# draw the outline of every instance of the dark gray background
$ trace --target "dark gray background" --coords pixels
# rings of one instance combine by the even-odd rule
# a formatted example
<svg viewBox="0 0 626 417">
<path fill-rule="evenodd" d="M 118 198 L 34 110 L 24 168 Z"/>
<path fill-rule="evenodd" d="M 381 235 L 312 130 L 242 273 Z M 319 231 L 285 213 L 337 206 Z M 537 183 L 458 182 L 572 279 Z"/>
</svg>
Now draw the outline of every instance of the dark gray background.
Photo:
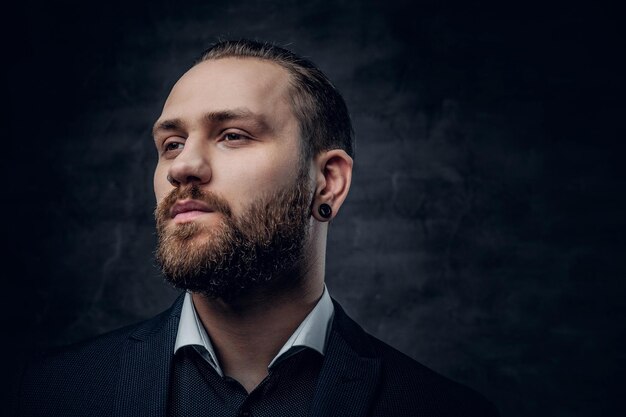
<svg viewBox="0 0 626 417">
<path fill-rule="evenodd" d="M 355 1 L 332 2 L 259 1 L 175 3 L 145 2 L 22 3 L 5 12 L 3 60 L 5 73 L 3 148 L 4 289 L 2 316 L 9 371 L 30 351 L 73 342 L 150 316 L 166 308 L 177 295 L 160 278 L 152 258 L 154 243 L 152 171 L 156 159 L 149 131 L 171 86 L 203 49 L 217 39 L 243 36 L 277 42 L 315 61 L 343 93 L 351 111 L 358 139 L 353 188 L 330 234 L 327 280 L 332 295 L 369 331 L 428 366 L 487 395 L 506 416 L 551 416 L 618 415 L 617 398 L 622 396 L 625 334 L 624 144 L 624 22 L 618 10 L 571 3 L 485 7 L 472 2 L 462 6 L 437 2 Z"/>
</svg>

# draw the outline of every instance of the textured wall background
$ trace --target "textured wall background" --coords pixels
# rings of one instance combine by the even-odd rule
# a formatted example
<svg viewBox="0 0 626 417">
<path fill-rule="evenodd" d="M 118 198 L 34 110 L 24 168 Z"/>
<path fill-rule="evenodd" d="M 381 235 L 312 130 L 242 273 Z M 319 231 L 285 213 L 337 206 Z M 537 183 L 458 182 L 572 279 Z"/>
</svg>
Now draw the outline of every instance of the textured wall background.
<svg viewBox="0 0 626 417">
<path fill-rule="evenodd" d="M 25 2 L 6 12 L 3 31 L 5 68 L 3 181 L 4 257 L 3 337 L 9 371 L 28 351 L 73 342 L 153 315 L 168 306 L 177 294 L 163 283 L 151 257 L 154 246 L 152 171 L 156 156 L 149 133 L 171 86 L 200 52 L 218 37 L 249 37 L 275 41 L 313 59 L 345 94 L 358 136 L 354 184 L 347 203 L 331 230 L 326 281 L 332 293 L 367 330 L 423 363 L 486 394 L 506 416 L 550 416 L 617 415 L 617 399 L 622 393 L 625 332 L 624 145 L 624 31 L 616 10 L 573 6 L 482 8 L 472 2 L 459 8 L 433 2 L 369 1 L 205 1 L 182 5 L 172 2 L 110 2 L 70 4 Z"/>
</svg>

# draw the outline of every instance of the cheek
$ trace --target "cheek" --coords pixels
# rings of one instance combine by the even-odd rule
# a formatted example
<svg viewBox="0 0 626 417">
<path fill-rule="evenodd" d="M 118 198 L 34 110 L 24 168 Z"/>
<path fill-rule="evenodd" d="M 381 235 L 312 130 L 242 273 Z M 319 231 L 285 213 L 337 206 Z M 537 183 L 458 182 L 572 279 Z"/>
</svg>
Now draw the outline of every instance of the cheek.
<svg viewBox="0 0 626 417">
<path fill-rule="evenodd" d="M 167 180 L 167 170 L 158 164 L 155 170 L 153 181 L 153 185 L 154 189 L 155 197 L 157 204 L 164 198 L 166 197 L 169 192 L 171 188 L 171 184 Z"/>
<path fill-rule="evenodd" d="M 224 181 L 230 185 L 224 192 L 229 195 L 234 209 L 240 211 L 243 207 L 247 207 L 251 202 L 260 198 L 264 195 L 289 187 L 294 183 L 297 173 L 297 165 L 294 161 L 272 155 L 267 155 L 264 157 L 258 157 L 243 161 L 235 164 L 231 164 L 228 170 L 223 175 Z"/>
</svg>

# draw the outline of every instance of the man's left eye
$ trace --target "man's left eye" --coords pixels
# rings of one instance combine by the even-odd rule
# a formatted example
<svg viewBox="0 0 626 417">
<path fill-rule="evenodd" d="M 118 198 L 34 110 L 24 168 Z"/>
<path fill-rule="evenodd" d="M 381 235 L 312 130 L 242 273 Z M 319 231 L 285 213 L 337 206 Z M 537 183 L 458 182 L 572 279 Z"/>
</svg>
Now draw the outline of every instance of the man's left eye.
<svg viewBox="0 0 626 417">
<path fill-rule="evenodd" d="M 227 133 L 226 135 L 225 133 L 224 139 L 227 141 L 234 141 L 246 139 L 246 137 L 240 134 L 236 133 Z"/>
</svg>

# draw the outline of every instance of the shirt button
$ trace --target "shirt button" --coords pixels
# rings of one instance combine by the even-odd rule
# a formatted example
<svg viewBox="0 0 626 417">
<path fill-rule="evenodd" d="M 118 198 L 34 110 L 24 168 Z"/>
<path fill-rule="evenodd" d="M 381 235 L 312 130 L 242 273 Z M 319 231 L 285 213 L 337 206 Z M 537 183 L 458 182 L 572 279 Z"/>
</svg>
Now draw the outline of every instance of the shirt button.
<svg viewBox="0 0 626 417">
<path fill-rule="evenodd" d="M 242 410 L 239 414 L 240 417 L 250 417 L 251 415 L 251 413 L 247 410 Z"/>
</svg>

